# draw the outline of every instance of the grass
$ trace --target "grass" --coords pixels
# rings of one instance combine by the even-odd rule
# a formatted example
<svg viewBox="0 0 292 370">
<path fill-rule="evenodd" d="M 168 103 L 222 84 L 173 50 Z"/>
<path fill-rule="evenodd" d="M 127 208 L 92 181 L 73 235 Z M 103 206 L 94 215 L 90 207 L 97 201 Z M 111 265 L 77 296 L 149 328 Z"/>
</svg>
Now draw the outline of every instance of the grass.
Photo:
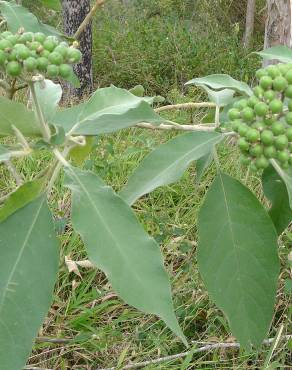
<svg viewBox="0 0 292 370">
<path fill-rule="evenodd" d="M 55 290 L 54 301 L 47 318 L 39 335 L 57 338 L 74 338 L 67 344 L 37 343 L 31 356 L 29 363 L 42 368 L 88 370 L 112 367 L 122 369 L 125 364 L 153 359 L 185 351 L 184 346 L 157 317 L 146 315 L 127 305 L 115 295 L 104 274 L 100 271 L 80 268 L 81 277 L 69 272 L 64 262 L 65 255 L 74 260 L 81 260 L 87 257 L 79 237 L 71 228 L 69 223 L 60 237 L 61 245 L 59 275 Z M 160 188 L 139 200 L 134 206 L 135 211 L 147 231 L 160 243 L 165 260 L 165 265 L 170 276 L 176 313 L 185 334 L 189 341 L 205 342 L 224 342 L 233 340 L 227 322 L 222 313 L 210 300 L 199 275 L 196 263 L 197 236 L 196 221 L 199 208 L 216 172 L 214 164 L 210 167 L 199 184 L 196 183 L 196 170 L 193 164 L 180 181 L 172 185 Z M 147 153 L 176 134 L 167 132 L 155 132 L 139 129 L 130 129 L 100 138 L 92 154 L 85 163 L 85 167 L 99 174 L 118 191 L 125 182 L 128 176 Z M 270 348 L 264 347 L 250 354 L 233 349 L 213 351 L 145 367 L 143 369 L 261 369 Z M 284 280 L 289 274 L 287 256 L 292 244 L 292 235 L 288 230 L 281 240 L 280 247 L 282 270 L 273 325 L 270 331 L 270 337 L 275 336 L 278 328 L 283 324 L 285 333 L 291 333 L 291 300 L 282 287 Z M 263 200 L 260 178 L 247 172 L 238 163 L 238 154 L 235 146 L 223 144 L 218 150 L 222 169 L 227 173 L 243 182 Z M 62 219 L 68 217 L 68 193 L 57 183 L 52 205 L 59 218 L 58 225 L 62 230 Z M 27 179 L 42 168 L 43 163 L 50 158 L 44 153 L 42 157 L 36 156 L 22 160 L 20 166 Z M 278 364 L 275 368 L 288 369 L 291 364 L 291 353 L 282 341 L 273 354 L 272 363 Z M 13 182 L 5 169 L 1 169 L 1 189 L 13 188 Z M 167 114 L 167 118 L 181 122 L 189 118 L 189 112 Z M 195 120 L 201 119 L 203 114 L 197 114 Z"/>
</svg>

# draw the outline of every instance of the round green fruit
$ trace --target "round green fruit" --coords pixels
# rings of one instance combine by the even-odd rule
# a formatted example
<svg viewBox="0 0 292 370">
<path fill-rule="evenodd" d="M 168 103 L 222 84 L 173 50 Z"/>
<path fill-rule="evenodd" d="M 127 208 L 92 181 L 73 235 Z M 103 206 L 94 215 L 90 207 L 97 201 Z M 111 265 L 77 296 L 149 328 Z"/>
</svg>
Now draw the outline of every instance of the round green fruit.
<svg viewBox="0 0 292 370">
<path fill-rule="evenodd" d="M 251 162 L 251 159 L 247 156 L 244 155 L 240 157 L 240 163 L 245 166 L 249 166 Z"/>
<path fill-rule="evenodd" d="M 34 41 L 36 41 L 42 44 L 43 44 L 46 38 L 45 34 L 41 33 L 42 32 L 38 32 L 34 34 Z"/>
<path fill-rule="evenodd" d="M 52 78 L 57 77 L 59 74 L 59 67 L 53 64 L 47 67 L 47 75 Z"/>
<path fill-rule="evenodd" d="M 242 123 L 242 121 L 238 119 L 233 121 L 231 126 L 233 131 L 238 132 L 239 125 L 240 126 Z M 61 66 L 60 67 L 61 69 Z M 61 73 L 60 74 L 61 76 Z"/>
<path fill-rule="evenodd" d="M 234 108 L 230 109 L 228 113 L 228 117 L 230 120 L 234 120 L 240 118 L 240 111 L 238 109 Z"/>
<path fill-rule="evenodd" d="M 35 58 L 31 57 L 27 58 L 24 62 L 24 67 L 27 72 L 34 72 L 37 67 L 37 60 Z"/>
<path fill-rule="evenodd" d="M 275 158 L 277 154 L 277 151 L 275 147 L 273 146 L 269 146 L 265 147 L 263 152 L 265 157 L 268 158 Z"/>
<path fill-rule="evenodd" d="M 278 91 L 280 92 L 285 90 L 288 85 L 288 83 L 285 77 L 279 76 L 275 78 L 273 82 L 273 86 L 274 90 Z"/>
<path fill-rule="evenodd" d="M 260 131 L 263 131 L 265 129 L 265 125 L 263 121 L 258 121 L 254 122 L 251 126 L 251 127 L 256 129 Z"/>
<path fill-rule="evenodd" d="M 33 36 L 35 35 L 31 32 L 26 32 L 22 34 L 19 39 L 19 42 L 23 43 L 32 42 L 33 40 Z"/>
<path fill-rule="evenodd" d="M 264 156 L 260 156 L 262 157 L 257 158 L 255 162 L 255 167 L 256 165 L 257 169 L 261 170 L 267 168 L 269 166 L 269 162 Z"/>
<path fill-rule="evenodd" d="M 0 50 L 0 65 L 4 66 L 3 65 L 5 64 L 6 60 L 6 53 L 4 51 Z"/>
<path fill-rule="evenodd" d="M 15 45 L 18 41 L 19 37 L 15 35 L 11 35 L 7 37 L 6 38 L 7 42 L 8 41 L 13 45 Z"/>
<path fill-rule="evenodd" d="M 57 65 L 59 65 L 63 63 L 63 59 L 62 55 L 54 51 L 54 52 L 51 53 L 48 58 L 50 62 L 51 63 Z"/>
<path fill-rule="evenodd" d="M 278 151 L 277 155 L 277 159 L 282 163 L 288 162 L 290 156 L 288 151 L 286 150 L 281 150 L 283 151 Z"/>
<path fill-rule="evenodd" d="M 39 57 L 37 60 L 37 67 L 39 71 L 44 72 L 46 71 L 49 64 L 49 62 L 47 58 L 43 57 Z"/>
<path fill-rule="evenodd" d="M 238 125 L 238 132 L 241 137 L 245 136 L 249 128 L 247 125 L 242 123 L 243 124 Z"/>
<path fill-rule="evenodd" d="M 16 53 L 17 59 L 21 61 L 27 59 L 29 56 L 30 58 L 30 51 L 27 47 L 23 45 L 23 47 L 22 48 L 18 48 L 16 51 Z"/>
<path fill-rule="evenodd" d="M 292 98 L 292 85 L 290 85 L 286 88 L 285 92 L 285 96 L 288 98 Z"/>
<path fill-rule="evenodd" d="M 282 112 L 283 108 L 283 104 L 281 100 L 277 99 L 275 99 L 270 102 L 269 107 L 272 113 L 275 114 Z"/>
<path fill-rule="evenodd" d="M 290 68 L 286 63 L 282 63 L 277 65 L 278 69 L 284 77 Z"/>
<path fill-rule="evenodd" d="M 274 99 L 276 95 L 276 93 L 272 90 L 268 90 L 264 92 L 264 98 L 268 101 L 270 101 Z"/>
<path fill-rule="evenodd" d="M 292 127 L 288 127 L 290 128 L 287 128 L 285 134 L 289 142 L 292 142 Z"/>
<path fill-rule="evenodd" d="M 250 155 L 254 157 L 258 157 L 262 155 L 263 153 L 263 148 L 261 144 L 256 144 L 252 146 L 249 151 Z"/>
<path fill-rule="evenodd" d="M 280 135 L 275 138 L 274 144 L 277 149 L 280 150 L 287 148 L 289 142 L 287 136 L 283 134 L 284 135 Z"/>
<path fill-rule="evenodd" d="M 237 141 L 238 147 L 239 147 L 241 151 L 246 152 L 249 150 L 250 144 L 243 138 L 239 138 L 238 143 Z"/>
<path fill-rule="evenodd" d="M 12 44 L 7 40 L 6 39 L 2 39 L 1 41 L 0 39 L 0 50 L 6 50 L 12 48 Z"/>
<path fill-rule="evenodd" d="M 66 46 L 61 45 L 59 44 L 54 50 L 54 52 L 56 52 L 60 54 L 65 60 L 67 57 L 68 51 L 68 47 Z"/>
<path fill-rule="evenodd" d="M 265 117 L 264 120 L 264 124 L 267 126 L 271 126 L 275 121 L 276 123 L 276 119 L 273 117 Z"/>
<path fill-rule="evenodd" d="M 281 74 L 277 66 L 273 65 L 269 65 L 266 69 L 267 72 L 270 77 L 274 79 L 275 78 Z"/>
<path fill-rule="evenodd" d="M 274 135 L 272 131 L 268 130 L 264 130 L 261 134 L 261 141 L 264 145 L 269 146 L 273 144 L 274 139 Z"/>
<path fill-rule="evenodd" d="M 16 61 L 17 59 L 17 51 L 15 49 L 11 49 L 9 53 L 8 52 L 7 57 L 8 61 Z"/>
<path fill-rule="evenodd" d="M 13 35 L 12 32 L 8 31 L 3 31 L 5 32 L 2 32 L 0 36 L 3 38 L 6 38 Z"/>
<path fill-rule="evenodd" d="M 45 50 L 41 51 L 40 56 L 43 57 L 47 58 L 48 60 L 48 56 L 49 58 L 50 52 L 48 50 L 44 49 Z"/>
<path fill-rule="evenodd" d="M 44 49 L 48 50 L 49 52 L 53 52 L 53 51 L 57 45 L 56 41 L 52 39 L 47 38 L 44 42 L 43 45 Z"/>
<path fill-rule="evenodd" d="M 16 61 L 10 61 L 6 66 L 6 70 L 7 74 L 13 77 L 16 77 L 20 75 L 22 71 L 22 68 L 20 63 Z"/>
<path fill-rule="evenodd" d="M 260 86 L 263 90 L 267 90 L 271 88 L 273 84 L 273 81 L 271 77 L 269 76 L 264 76 L 260 78 L 259 84 Z"/>
<path fill-rule="evenodd" d="M 242 117 L 244 121 L 249 122 L 253 121 L 254 117 L 254 110 L 252 108 L 248 107 L 247 107 L 243 109 L 241 113 Z"/>
<path fill-rule="evenodd" d="M 288 84 L 292 84 L 292 70 L 290 69 L 285 75 L 286 81 L 287 79 Z"/>
<path fill-rule="evenodd" d="M 264 76 L 267 76 L 268 73 L 267 72 L 264 68 L 261 68 L 256 71 L 256 75 L 257 79 L 261 80 L 260 79 Z"/>
<path fill-rule="evenodd" d="M 71 76 L 73 71 L 72 67 L 70 65 L 66 64 L 61 64 L 59 68 L 59 73 L 60 77 L 64 78 L 65 79 Z"/>
<path fill-rule="evenodd" d="M 247 104 L 249 107 L 254 108 L 254 107 L 259 101 L 259 99 L 254 95 L 253 95 L 248 99 Z"/>
<path fill-rule="evenodd" d="M 285 131 L 285 127 L 283 123 L 278 121 L 272 124 L 271 129 L 274 135 L 277 136 L 282 135 Z"/>
<path fill-rule="evenodd" d="M 252 128 L 248 129 L 248 130 L 246 134 L 246 138 L 248 142 L 253 143 L 259 140 L 260 138 L 260 134 L 258 130 Z"/>
<path fill-rule="evenodd" d="M 288 112 L 285 117 L 285 119 L 288 125 L 292 125 L 292 112 Z"/>
<path fill-rule="evenodd" d="M 266 115 L 268 111 L 268 106 L 267 104 L 263 102 L 260 102 L 255 105 L 254 110 L 257 116 L 258 116 L 262 117 Z"/>
<path fill-rule="evenodd" d="M 253 90 L 254 94 L 257 98 L 262 98 L 264 93 L 264 91 L 260 86 L 256 86 Z"/>
<path fill-rule="evenodd" d="M 79 63 L 81 61 L 82 57 L 82 56 L 81 52 L 77 49 L 71 47 L 67 49 L 69 50 L 68 51 L 67 56 L 69 62 L 72 63 Z"/>
</svg>

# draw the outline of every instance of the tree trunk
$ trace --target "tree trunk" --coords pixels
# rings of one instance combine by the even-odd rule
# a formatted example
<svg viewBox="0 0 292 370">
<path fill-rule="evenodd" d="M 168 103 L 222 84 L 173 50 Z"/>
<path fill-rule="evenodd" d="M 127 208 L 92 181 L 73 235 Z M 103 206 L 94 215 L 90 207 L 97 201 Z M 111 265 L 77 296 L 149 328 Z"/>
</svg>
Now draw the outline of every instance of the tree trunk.
<svg viewBox="0 0 292 370">
<path fill-rule="evenodd" d="M 80 36 L 79 41 L 79 48 L 82 53 L 82 63 L 78 64 L 74 66 L 74 71 L 79 79 L 81 86 L 77 89 L 70 86 L 69 91 L 66 93 L 70 96 L 81 97 L 85 93 L 91 93 L 93 89 L 92 57 L 92 23 L 90 22 Z M 64 33 L 69 36 L 73 36 L 84 19 L 90 10 L 90 0 L 62 0 L 63 17 L 64 29 Z"/>
<path fill-rule="evenodd" d="M 268 11 L 265 30 L 265 36 L 264 47 L 265 49 L 273 46 L 280 45 L 285 45 L 292 48 L 292 35 L 291 31 L 292 9 L 292 0 L 267 0 L 267 5 Z"/>
<path fill-rule="evenodd" d="M 243 42 L 245 48 L 249 48 L 252 40 L 254 30 L 254 26 L 255 10 L 256 0 L 248 0 L 247 3 L 246 20 L 246 24 L 244 38 Z"/>
</svg>

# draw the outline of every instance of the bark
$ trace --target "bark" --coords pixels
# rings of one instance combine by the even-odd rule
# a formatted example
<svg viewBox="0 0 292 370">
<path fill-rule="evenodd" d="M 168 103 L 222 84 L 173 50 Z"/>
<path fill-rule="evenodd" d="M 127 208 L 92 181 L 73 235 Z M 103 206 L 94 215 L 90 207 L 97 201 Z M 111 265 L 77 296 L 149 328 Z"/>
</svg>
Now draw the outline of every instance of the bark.
<svg viewBox="0 0 292 370">
<path fill-rule="evenodd" d="M 79 39 L 80 44 L 79 48 L 82 53 L 82 63 L 78 64 L 74 66 L 74 71 L 79 79 L 80 81 L 81 87 L 77 89 L 70 86 L 69 91 L 67 91 L 67 95 L 74 96 L 79 98 L 86 93 L 91 93 L 93 89 L 92 57 L 92 21 L 86 27 Z M 64 33 L 69 36 L 73 36 L 84 19 L 90 10 L 90 0 L 62 0 L 64 30 Z"/>
<path fill-rule="evenodd" d="M 285 45 L 292 48 L 291 20 L 292 22 L 292 0 L 267 0 L 267 7 L 268 11 L 265 30 L 265 36 L 264 47 L 265 49 L 273 46 L 280 45 Z"/>
<path fill-rule="evenodd" d="M 247 3 L 246 20 L 246 24 L 244 38 L 244 46 L 245 48 L 249 48 L 252 40 L 254 30 L 254 26 L 255 10 L 256 0 L 248 0 Z"/>
</svg>

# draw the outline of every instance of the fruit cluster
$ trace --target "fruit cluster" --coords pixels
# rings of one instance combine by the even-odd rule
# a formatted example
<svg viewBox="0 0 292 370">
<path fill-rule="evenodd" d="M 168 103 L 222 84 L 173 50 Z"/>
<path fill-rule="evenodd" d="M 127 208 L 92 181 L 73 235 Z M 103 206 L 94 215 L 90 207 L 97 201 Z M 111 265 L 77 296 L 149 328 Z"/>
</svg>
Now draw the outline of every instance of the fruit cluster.
<svg viewBox="0 0 292 370">
<path fill-rule="evenodd" d="M 72 72 L 72 65 L 81 61 L 81 52 L 73 46 L 69 46 L 66 42 L 60 42 L 56 37 L 52 36 L 46 37 L 42 32 L 35 33 L 29 32 L 13 34 L 8 30 L 0 34 L 0 68 L 6 72 L 10 77 L 18 77 L 24 72 L 33 74 L 40 73 L 45 75 L 50 78 L 61 77 L 65 79 L 71 76 Z"/>
<path fill-rule="evenodd" d="M 254 94 L 248 99 L 242 99 L 235 102 L 232 109 L 229 110 L 228 115 L 232 123 L 232 129 L 239 134 L 238 145 L 242 153 L 241 162 L 246 165 L 250 165 L 252 170 L 256 171 L 266 168 L 269 164 L 269 159 L 275 159 L 280 164 L 282 168 L 287 168 L 292 165 L 292 63 L 284 64 L 270 65 L 257 71 L 256 76 L 260 82 L 254 89 Z"/>
</svg>

